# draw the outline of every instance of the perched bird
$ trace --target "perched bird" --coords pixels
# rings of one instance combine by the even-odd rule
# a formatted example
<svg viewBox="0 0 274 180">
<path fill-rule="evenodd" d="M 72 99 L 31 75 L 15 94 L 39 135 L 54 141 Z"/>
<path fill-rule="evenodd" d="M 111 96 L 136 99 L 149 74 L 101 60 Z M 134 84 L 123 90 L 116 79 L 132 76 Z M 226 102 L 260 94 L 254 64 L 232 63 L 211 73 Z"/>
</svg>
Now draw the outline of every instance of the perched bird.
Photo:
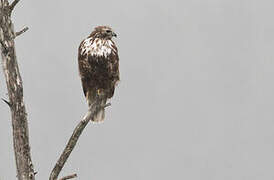
<svg viewBox="0 0 274 180">
<path fill-rule="evenodd" d="M 97 26 L 93 31 L 88 37 L 81 42 L 78 51 L 78 58 L 79 72 L 81 79 L 82 83 L 83 91 L 88 103 L 89 107 L 95 102 L 95 98 L 99 96 L 102 97 L 101 104 L 103 106 L 106 104 L 107 100 L 113 97 L 114 92 L 116 84 L 119 80 L 119 62 L 118 51 L 116 46 L 112 38 L 117 36 L 111 28 L 107 26 Z M 104 107 L 95 116 L 91 121 L 98 122 L 103 122 L 105 115 Z"/>
</svg>

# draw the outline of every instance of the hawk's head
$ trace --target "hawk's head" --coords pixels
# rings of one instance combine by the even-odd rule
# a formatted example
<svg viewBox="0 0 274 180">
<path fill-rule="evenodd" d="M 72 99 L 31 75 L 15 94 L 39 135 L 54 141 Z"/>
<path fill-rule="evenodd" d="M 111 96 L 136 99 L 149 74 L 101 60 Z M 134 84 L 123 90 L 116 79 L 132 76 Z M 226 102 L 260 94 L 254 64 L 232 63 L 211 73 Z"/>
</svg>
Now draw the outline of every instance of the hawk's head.
<svg viewBox="0 0 274 180">
<path fill-rule="evenodd" d="M 94 31 L 89 35 L 96 38 L 108 39 L 111 39 L 113 37 L 117 37 L 117 36 L 110 27 L 106 26 L 98 26 L 96 27 L 95 27 Z"/>
</svg>

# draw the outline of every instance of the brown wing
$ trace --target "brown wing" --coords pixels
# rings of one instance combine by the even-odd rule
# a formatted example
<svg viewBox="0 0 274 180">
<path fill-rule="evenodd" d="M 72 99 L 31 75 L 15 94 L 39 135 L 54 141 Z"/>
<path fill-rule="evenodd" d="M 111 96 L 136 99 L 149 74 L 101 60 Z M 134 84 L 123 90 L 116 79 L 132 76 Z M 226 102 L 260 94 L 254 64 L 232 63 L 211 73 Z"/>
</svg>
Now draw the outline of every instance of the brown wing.
<svg viewBox="0 0 274 180">
<path fill-rule="evenodd" d="M 84 45 L 83 46 L 84 41 L 82 41 L 78 49 L 78 61 L 79 73 L 81 78 L 83 91 L 85 96 L 86 96 L 87 92 L 89 88 L 88 82 L 89 82 L 91 71 L 91 66 L 88 61 L 88 57 L 86 53 L 81 53 L 84 52 L 85 52 Z"/>
<path fill-rule="evenodd" d="M 111 53 L 109 58 L 110 62 L 109 64 L 110 68 L 109 69 L 111 77 L 111 88 L 110 93 L 108 98 L 111 98 L 113 96 L 116 84 L 117 84 L 120 79 L 119 74 L 119 59 L 117 47 L 115 45 L 111 46 L 116 50 L 111 52 L 113 53 Z"/>
</svg>

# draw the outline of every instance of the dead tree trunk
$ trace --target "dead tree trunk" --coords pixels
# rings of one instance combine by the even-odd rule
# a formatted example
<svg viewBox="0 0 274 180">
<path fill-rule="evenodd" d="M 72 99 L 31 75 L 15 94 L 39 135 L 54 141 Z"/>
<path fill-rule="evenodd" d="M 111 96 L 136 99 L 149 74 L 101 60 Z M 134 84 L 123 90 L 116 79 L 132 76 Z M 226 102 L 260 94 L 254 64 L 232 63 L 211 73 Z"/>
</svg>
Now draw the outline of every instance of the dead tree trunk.
<svg viewBox="0 0 274 180">
<path fill-rule="evenodd" d="M 11 112 L 12 125 L 13 135 L 13 143 L 16 163 L 17 173 L 17 178 L 20 180 L 35 180 L 33 166 L 31 158 L 29 140 L 29 134 L 26 109 L 23 98 L 23 91 L 22 80 L 20 74 L 16 56 L 14 39 L 28 29 L 26 28 L 19 32 L 15 33 L 13 28 L 13 24 L 11 20 L 11 15 L 12 11 L 19 0 L 14 0 L 10 6 L 8 0 L 0 0 L 0 38 L 1 48 L 2 64 L 7 86 L 9 101 L 3 100 L 9 105 Z"/>
</svg>

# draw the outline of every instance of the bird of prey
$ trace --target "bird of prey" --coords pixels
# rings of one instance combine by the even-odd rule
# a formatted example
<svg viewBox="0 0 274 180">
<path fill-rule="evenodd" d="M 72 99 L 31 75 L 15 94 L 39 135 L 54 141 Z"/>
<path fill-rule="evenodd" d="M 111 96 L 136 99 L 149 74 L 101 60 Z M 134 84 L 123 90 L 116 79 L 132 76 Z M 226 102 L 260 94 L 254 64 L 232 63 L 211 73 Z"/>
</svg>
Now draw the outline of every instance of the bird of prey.
<svg viewBox="0 0 274 180">
<path fill-rule="evenodd" d="M 81 42 L 78 51 L 78 59 L 79 73 L 81 78 L 83 91 L 89 106 L 89 107 L 95 102 L 95 98 L 99 96 L 102 97 L 101 105 L 104 106 L 108 100 L 113 96 L 116 84 L 119 80 L 119 62 L 118 51 L 116 46 L 112 38 L 117 36 L 111 28 L 107 26 L 97 26 L 91 33 L 88 37 Z M 100 122 L 104 121 L 105 113 L 103 108 L 93 117 L 92 121 L 96 122 Z"/>
</svg>

